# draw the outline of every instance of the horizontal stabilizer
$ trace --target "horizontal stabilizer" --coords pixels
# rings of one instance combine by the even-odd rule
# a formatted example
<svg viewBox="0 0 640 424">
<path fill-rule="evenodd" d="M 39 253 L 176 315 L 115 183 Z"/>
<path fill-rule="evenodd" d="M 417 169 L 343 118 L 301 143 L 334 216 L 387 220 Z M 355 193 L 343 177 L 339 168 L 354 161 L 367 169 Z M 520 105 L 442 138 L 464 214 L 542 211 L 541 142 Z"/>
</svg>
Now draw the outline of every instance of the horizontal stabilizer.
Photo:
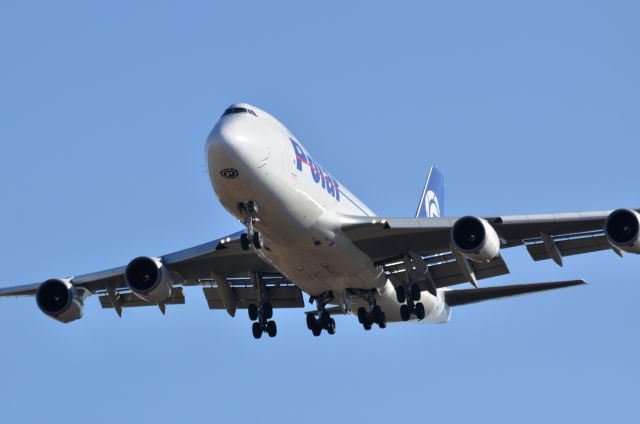
<svg viewBox="0 0 640 424">
<path fill-rule="evenodd" d="M 541 283 L 522 284 L 471 289 L 451 290 L 445 292 L 445 302 L 450 306 L 459 306 L 489 300 L 525 294 L 538 292 L 586 284 L 585 280 L 571 280 L 564 281 Z"/>
</svg>

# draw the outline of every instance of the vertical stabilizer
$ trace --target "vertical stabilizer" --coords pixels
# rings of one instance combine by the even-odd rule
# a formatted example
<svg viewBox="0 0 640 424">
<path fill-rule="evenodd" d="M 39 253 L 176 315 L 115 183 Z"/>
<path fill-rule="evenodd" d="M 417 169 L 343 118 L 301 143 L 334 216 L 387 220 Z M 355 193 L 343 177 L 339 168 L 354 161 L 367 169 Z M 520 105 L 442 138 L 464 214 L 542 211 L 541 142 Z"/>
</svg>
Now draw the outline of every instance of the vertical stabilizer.
<svg viewBox="0 0 640 424">
<path fill-rule="evenodd" d="M 429 171 L 427 180 L 417 209 L 416 216 L 417 218 L 444 217 L 444 202 L 445 198 L 444 181 L 444 176 L 436 168 L 432 166 Z"/>
</svg>

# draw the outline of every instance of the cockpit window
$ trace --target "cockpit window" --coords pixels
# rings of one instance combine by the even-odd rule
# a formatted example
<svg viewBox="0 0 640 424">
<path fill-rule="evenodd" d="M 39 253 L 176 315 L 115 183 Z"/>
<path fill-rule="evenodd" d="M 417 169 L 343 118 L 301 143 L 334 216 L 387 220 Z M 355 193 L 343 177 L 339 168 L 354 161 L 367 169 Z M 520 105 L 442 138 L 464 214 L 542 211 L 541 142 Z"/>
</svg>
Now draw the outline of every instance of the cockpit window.
<svg viewBox="0 0 640 424">
<path fill-rule="evenodd" d="M 234 107 L 231 107 L 226 110 L 225 111 L 222 116 L 233 114 L 244 113 L 248 113 L 252 115 L 257 117 L 256 113 L 252 110 L 251 109 Z"/>
</svg>

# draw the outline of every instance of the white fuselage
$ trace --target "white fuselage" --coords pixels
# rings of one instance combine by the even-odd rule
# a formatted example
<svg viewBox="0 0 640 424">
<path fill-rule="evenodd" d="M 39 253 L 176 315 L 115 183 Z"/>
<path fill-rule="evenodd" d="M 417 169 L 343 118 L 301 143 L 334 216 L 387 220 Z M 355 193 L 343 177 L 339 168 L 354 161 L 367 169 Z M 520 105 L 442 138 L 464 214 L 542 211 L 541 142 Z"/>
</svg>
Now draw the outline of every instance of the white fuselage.
<svg viewBox="0 0 640 424">
<path fill-rule="evenodd" d="M 258 108 L 242 103 L 231 107 L 249 108 L 257 114 L 235 113 L 222 116 L 207 139 L 206 155 L 209 174 L 214 190 L 223 206 L 240 220 L 244 218 L 237 204 L 252 201 L 258 205 L 258 220 L 254 226 L 264 237 L 264 247 L 255 252 L 310 296 L 332 291 L 341 307 L 347 304 L 347 289 L 376 289 L 376 300 L 387 315 L 388 321 L 400 321 L 399 308 L 393 286 L 382 271 L 342 233 L 341 226 L 352 216 L 376 216 L 373 212 L 313 159 L 293 134 L 275 118 Z M 423 291 L 421 302 L 425 305 L 427 322 L 447 322 L 450 313 L 440 292 L 437 297 Z"/>
</svg>

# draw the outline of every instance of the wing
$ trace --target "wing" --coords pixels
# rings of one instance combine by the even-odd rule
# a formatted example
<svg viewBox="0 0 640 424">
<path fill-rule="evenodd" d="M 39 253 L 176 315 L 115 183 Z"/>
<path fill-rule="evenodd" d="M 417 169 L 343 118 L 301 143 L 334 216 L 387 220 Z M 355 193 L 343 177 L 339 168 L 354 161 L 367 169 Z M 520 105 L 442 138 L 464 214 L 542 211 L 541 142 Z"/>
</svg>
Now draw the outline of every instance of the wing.
<svg viewBox="0 0 640 424">
<path fill-rule="evenodd" d="M 500 256 L 487 263 L 468 261 L 451 249 L 450 232 L 458 218 L 404 218 L 376 219 L 356 217 L 346 217 L 342 229 L 357 247 L 372 258 L 375 262 L 384 266 L 390 278 L 403 278 L 407 264 L 401 259 L 409 253 L 423 257 L 434 287 L 443 287 L 470 281 L 475 284 L 475 280 L 507 274 L 509 270 Z M 489 217 L 484 218 L 498 234 L 502 249 L 524 245 L 534 260 L 552 259 L 562 266 L 562 257 L 608 249 L 622 253 L 608 242 L 604 230 L 605 221 L 612 211 L 589 212 Z"/>
<path fill-rule="evenodd" d="M 257 302 L 258 295 L 250 276 L 259 274 L 274 307 L 302 307 L 303 303 L 301 291 L 252 250 L 244 251 L 240 245 L 240 232 L 229 236 L 190 248 L 165 255 L 159 258 L 172 275 L 175 289 L 165 304 L 174 304 L 185 303 L 184 295 L 180 286 L 204 286 L 204 294 L 211 309 L 226 309 L 231 315 L 235 314 L 236 308 L 246 308 L 249 304 Z M 127 287 L 124 277 L 126 266 L 73 277 L 68 280 L 74 287 L 83 289 L 89 294 L 98 294 L 103 308 L 114 308 L 120 313 L 122 307 L 152 306 L 152 304 L 137 297 Z M 13 296 L 34 296 L 42 283 L 34 283 L 25 285 L 0 289 L 0 297 Z"/>
</svg>

